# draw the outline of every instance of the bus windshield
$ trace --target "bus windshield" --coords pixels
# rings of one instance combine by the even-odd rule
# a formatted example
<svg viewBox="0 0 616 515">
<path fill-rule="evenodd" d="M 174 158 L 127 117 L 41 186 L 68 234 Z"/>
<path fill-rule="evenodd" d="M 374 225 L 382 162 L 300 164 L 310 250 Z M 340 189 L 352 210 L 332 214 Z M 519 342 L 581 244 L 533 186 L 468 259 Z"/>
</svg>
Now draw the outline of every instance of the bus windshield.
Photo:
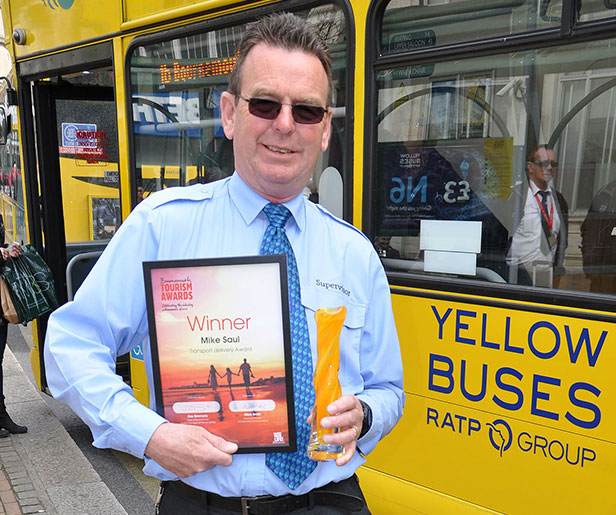
<svg viewBox="0 0 616 515">
<path fill-rule="evenodd" d="M 219 105 L 220 96 L 226 89 L 229 75 L 236 61 L 238 43 L 246 26 L 242 24 L 211 30 L 186 27 L 186 35 L 135 46 L 130 59 L 134 148 L 138 195 L 147 195 L 153 191 L 172 186 L 209 182 L 228 176 L 234 171 L 232 142 L 225 138 L 220 120 Z M 346 51 L 344 18 L 340 9 L 332 5 L 325 5 L 298 13 L 317 26 L 332 50 L 334 93 L 334 128 L 329 151 L 322 156 L 306 189 L 306 195 L 316 199 L 323 172 L 332 167 L 341 178 L 344 164 L 343 147 L 344 92 L 346 85 Z M 340 208 L 343 202 L 340 196 L 336 207 Z"/>
</svg>

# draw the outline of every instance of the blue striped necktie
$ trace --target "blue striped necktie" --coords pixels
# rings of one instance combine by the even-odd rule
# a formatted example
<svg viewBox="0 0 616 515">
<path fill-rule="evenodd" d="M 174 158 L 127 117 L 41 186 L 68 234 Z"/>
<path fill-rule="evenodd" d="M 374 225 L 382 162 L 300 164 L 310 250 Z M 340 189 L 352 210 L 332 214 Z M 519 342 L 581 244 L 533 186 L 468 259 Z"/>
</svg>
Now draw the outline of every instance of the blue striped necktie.
<svg viewBox="0 0 616 515">
<path fill-rule="evenodd" d="M 262 209 L 270 221 L 262 241 L 260 255 L 287 254 L 288 268 L 289 309 L 292 351 L 292 363 L 295 409 L 295 419 L 297 434 L 297 451 L 293 453 L 270 453 L 266 455 L 266 464 L 280 479 L 292 489 L 297 488 L 316 467 L 316 463 L 308 458 L 306 450 L 311 430 L 306 420 L 313 406 L 315 397 L 313 384 L 311 351 L 305 312 L 301 302 L 301 295 L 298 271 L 293 251 L 284 228 L 291 213 L 284 205 L 269 203 Z"/>
</svg>

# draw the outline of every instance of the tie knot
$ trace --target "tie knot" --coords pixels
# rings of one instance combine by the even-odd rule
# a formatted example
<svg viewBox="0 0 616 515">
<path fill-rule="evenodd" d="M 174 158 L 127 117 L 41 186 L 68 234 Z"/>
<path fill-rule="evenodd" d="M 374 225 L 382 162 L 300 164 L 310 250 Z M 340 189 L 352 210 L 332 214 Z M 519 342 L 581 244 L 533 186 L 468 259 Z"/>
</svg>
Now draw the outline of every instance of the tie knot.
<svg viewBox="0 0 616 515">
<path fill-rule="evenodd" d="M 282 204 L 278 204 L 268 203 L 263 209 L 263 211 L 266 215 L 268 219 L 270 224 L 278 228 L 283 228 L 291 214 L 287 207 Z"/>
<path fill-rule="evenodd" d="M 548 191 L 539 190 L 538 193 L 542 198 L 543 201 L 546 201 L 548 196 L 551 193 Z"/>
</svg>

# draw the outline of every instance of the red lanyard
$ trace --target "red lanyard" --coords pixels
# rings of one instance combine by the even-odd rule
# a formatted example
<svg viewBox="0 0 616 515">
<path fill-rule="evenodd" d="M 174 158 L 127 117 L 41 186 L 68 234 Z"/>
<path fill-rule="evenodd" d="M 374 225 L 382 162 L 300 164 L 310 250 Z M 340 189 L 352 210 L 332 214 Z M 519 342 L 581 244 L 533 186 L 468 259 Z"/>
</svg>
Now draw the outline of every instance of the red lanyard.
<svg viewBox="0 0 616 515">
<path fill-rule="evenodd" d="M 540 199 L 538 198 L 539 192 L 535 193 L 535 198 L 538 204 L 542 214 L 547 223 L 549 229 L 551 232 L 553 225 L 553 218 L 554 204 L 552 201 L 550 204 L 550 210 L 549 217 L 546 212 Z M 546 201 L 547 203 L 547 198 Z"/>
</svg>

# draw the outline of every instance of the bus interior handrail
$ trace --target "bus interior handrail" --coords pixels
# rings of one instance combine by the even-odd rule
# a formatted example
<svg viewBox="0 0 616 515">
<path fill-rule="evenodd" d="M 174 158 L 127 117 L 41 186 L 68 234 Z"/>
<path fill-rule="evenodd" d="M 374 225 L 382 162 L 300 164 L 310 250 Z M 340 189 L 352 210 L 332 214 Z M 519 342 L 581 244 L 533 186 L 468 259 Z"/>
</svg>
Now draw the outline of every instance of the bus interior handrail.
<svg viewBox="0 0 616 515">
<path fill-rule="evenodd" d="M 75 266 L 78 262 L 83 261 L 94 258 L 98 258 L 102 253 L 102 251 L 93 251 L 77 254 L 71 259 L 67 265 L 66 272 L 67 297 L 69 301 L 72 301 L 74 296 L 72 276 L 72 271 Z"/>
<path fill-rule="evenodd" d="M 394 258 L 380 258 L 386 270 L 408 272 L 424 272 L 424 262 L 416 260 L 409 260 Z M 475 278 L 486 280 L 490 282 L 506 283 L 507 281 L 494 271 L 488 268 L 482 267 L 476 267 L 476 271 Z"/>
</svg>

